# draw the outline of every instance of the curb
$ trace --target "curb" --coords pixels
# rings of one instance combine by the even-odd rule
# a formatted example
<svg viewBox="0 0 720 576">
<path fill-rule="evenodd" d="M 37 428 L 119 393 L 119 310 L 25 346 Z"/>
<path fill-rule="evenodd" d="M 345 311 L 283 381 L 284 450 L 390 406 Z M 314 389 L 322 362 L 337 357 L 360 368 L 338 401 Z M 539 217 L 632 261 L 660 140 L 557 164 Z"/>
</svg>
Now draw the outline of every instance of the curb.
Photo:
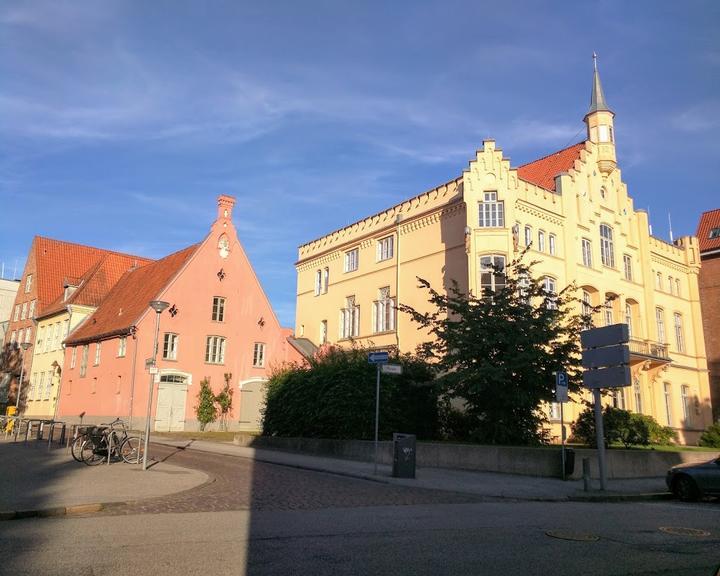
<svg viewBox="0 0 720 576">
<path fill-rule="evenodd" d="M 542 502 L 581 502 L 586 503 L 635 502 L 669 500 L 673 498 L 672 494 L 668 492 L 656 493 L 613 494 L 597 494 L 562 496 L 556 498 L 548 497 L 535 497 L 504 495 L 488 495 L 455 489 L 446 491 L 470 495 L 482 498 L 513 501 Z M 219 451 L 205 449 L 194 446 L 180 446 L 156 440 L 152 443 L 183 450 L 188 450 L 223 456 L 227 456 L 282 466 L 290 468 L 319 472 L 340 476 L 365 480 L 392 486 L 408 486 L 403 483 L 395 482 L 390 478 L 381 477 L 367 474 L 334 470 L 317 466 L 306 465 L 295 463 L 280 462 L 276 460 L 268 459 L 261 457 L 250 457 L 238 454 L 231 454 Z M 423 486 L 417 486 L 413 488 L 432 490 L 443 490 L 439 488 L 431 488 Z"/>
<path fill-rule="evenodd" d="M 15 520 L 40 517 L 42 518 L 68 516 L 73 516 L 97 512 L 106 507 L 110 503 L 91 503 L 87 504 L 76 505 L 65 507 L 58 507 L 30 510 L 4 511 L 0 511 L 0 521 Z"/>
</svg>

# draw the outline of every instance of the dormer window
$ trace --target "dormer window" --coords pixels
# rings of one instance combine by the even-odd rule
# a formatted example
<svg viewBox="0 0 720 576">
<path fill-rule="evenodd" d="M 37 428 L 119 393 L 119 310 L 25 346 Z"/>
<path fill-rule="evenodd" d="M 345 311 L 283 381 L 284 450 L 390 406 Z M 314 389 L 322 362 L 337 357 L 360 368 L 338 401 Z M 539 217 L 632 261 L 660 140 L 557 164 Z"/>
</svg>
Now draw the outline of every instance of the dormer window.
<svg viewBox="0 0 720 576">
<path fill-rule="evenodd" d="M 72 285 L 67 285 L 65 286 L 64 295 L 64 301 L 68 300 L 71 295 L 73 294 L 77 287 Z"/>
<path fill-rule="evenodd" d="M 708 239 L 713 239 L 720 238 L 720 227 L 714 227 L 716 228 L 712 228 L 709 232 Z"/>
</svg>

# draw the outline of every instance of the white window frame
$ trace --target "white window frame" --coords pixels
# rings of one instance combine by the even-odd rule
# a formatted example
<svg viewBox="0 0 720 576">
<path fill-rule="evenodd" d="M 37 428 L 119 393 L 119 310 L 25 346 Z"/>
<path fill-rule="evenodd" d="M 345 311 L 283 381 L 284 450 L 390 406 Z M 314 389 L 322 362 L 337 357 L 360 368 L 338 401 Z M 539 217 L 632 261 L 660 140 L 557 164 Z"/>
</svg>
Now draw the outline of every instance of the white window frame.
<svg viewBox="0 0 720 576">
<path fill-rule="evenodd" d="M 319 341 L 320 345 L 324 344 L 327 342 L 328 332 L 328 324 L 327 320 L 321 320 L 320 324 L 320 328 Z"/>
<path fill-rule="evenodd" d="M 48 400 L 51 398 L 51 394 L 53 381 L 53 371 L 47 371 L 47 378 L 45 383 L 45 387 L 43 396 L 43 400 Z"/>
<path fill-rule="evenodd" d="M 98 366 L 100 365 L 101 357 L 101 346 L 102 342 L 97 342 L 95 347 L 94 366 Z"/>
<path fill-rule="evenodd" d="M 357 270 L 359 266 L 359 248 L 355 248 L 345 252 L 344 261 L 344 272 L 347 273 L 352 272 Z"/>
<path fill-rule="evenodd" d="M 658 342 L 662 344 L 666 344 L 666 338 L 664 318 L 664 309 L 660 307 L 656 307 L 655 311 L 656 321 L 656 325 Z"/>
<path fill-rule="evenodd" d="M 209 364 L 215 364 L 220 365 L 224 364 L 226 340 L 223 336 L 212 335 L 207 337 L 206 342 L 205 362 Z"/>
<path fill-rule="evenodd" d="M 42 372 L 40 372 L 39 380 L 37 383 L 37 387 L 34 394 L 34 400 L 42 400 L 44 385 L 45 387 L 45 380 L 46 374 L 43 370 Z"/>
<path fill-rule="evenodd" d="M 624 270 L 624 278 L 629 281 L 633 281 L 632 257 L 632 256 L 628 254 L 623 254 Z"/>
<path fill-rule="evenodd" d="M 626 302 L 625 307 L 625 322 L 628 326 L 628 330 L 629 338 L 633 338 L 633 327 L 632 308 L 631 304 Z"/>
<path fill-rule="evenodd" d="M 378 240 L 376 246 L 376 259 L 378 262 L 392 259 L 394 256 L 394 237 L 395 236 L 391 235 Z"/>
<path fill-rule="evenodd" d="M 33 276 L 32 274 L 28 274 L 26 277 L 25 286 L 25 293 L 29 293 L 31 290 L 32 286 Z"/>
<path fill-rule="evenodd" d="M 323 294 L 328 292 L 329 282 L 329 267 L 325 267 L 323 271 L 323 283 L 322 290 Z"/>
<path fill-rule="evenodd" d="M 537 250 L 541 252 L 545 252 L 545 231 L 543 230 L 539 230 L 538 233 L 538 243 Z"/>
<path fill-rule="evenodd" d="M 171 360 L 176 361 L 178 352 L 179 342 L 179 335 L 175 333 L 168 332 L 163 334 L 163 343 L 162 358 L 165 360 Z"/>
<path fill-rule="evenodd" d="M 253 352 L 253 367 L 257 367 L 261 368 L 265 366 L 265 343 L 259 342 L 255 342 Z"/>
<path fill-rule="evenodd" d="M 340 312 L 340 338 L 343 339 L 358 337 L 359 335 L 360 307 L 355 300 L 355 295 L 346 298 L 346 306 Z"/>
<path fill-rule="evenodd" d="M 89 344 L 85 344 L 82 348 L 81 360 L 80 367 L 80 377 L 86 376 L 89 353 Z"/>
<path fill-rule="evenodd" d="M 676 343 L 676 348 L 677 352 L 681 353 L 685 353 L 685 346 L 684 333 L 682 319 L 682 315 L 676 312 L 673 316 L 674 318 L 674 327 Z"/>
<path fill-rule="evenodd" d="M 19 320 L 20 311 L 21 309 L 21 305 L 19 304 L 18 303 L 15 307 L 13 321 L 16 322 Z"/>
<path fill-rule="evenodd" d="M 506 256 L 499 254 L 487 254 L 479 256 L 479 284 L 481 297 L 486 297 L 486 289 L 493 293 L 504 288 L 505 284 Z M 501 265 L 503 272 L 498 274 L 494 269 L 493 265 L 497 266 Z"/>
<path fill-rule="evenodd" d="M 524 229 L 524 236 L 525 246 L 530 246 L 532 243 L 533 236 L 532 227 L 528 225 L 526 225 Z"/>
<path fill-rule="evenodd" d="M 21 313 L 20 320 L 24 320 L 27 318 L 28 302 L 24 302 L 22 305 L 21 309 Z"/>
<path fill-rule="evenodd" d="M 62 323 L 58 322 L 54 324 L 53 335 L 52 350 L 56 350 L 60 348 L 60 334 L 61 324 Z"/>
<path fill-rule="evenodd" d="M 556 255 L 556 235 L 551 233 L 548 236 L 548 244 L 549 254 L 552 255 Z"/>
<path fill-rule="evenodd" d="M 543 287 L 547 295 L 548 300 L 547 303 L 547 309 L 557 309 L 557 304 L 556 300 L 557 294 L 557 282 L 555 278 L 549 276 L 545 276 L 543 280 Z"/>
<path fill-rule="evenodd" d="M 615 267 L 614 252 L 614 237 L 613 228 L 606 224 L 600 224 L 599 228 L 600 234 L 601 260 L 602 265 L 613 268 Z"/>
<path fill-rule="evenodd" d="M 78 347 L 74 346 L 71 351 L 70 368 L 70 369 L 74 369 L 76 367 L 77 353 L 77 348 Z"/>
<path fill-rule="evenodd" d="M 581 238 L 581 246 L 583 265 L 587 267 L 592 267 L 592 244 L 591 240 L 586 238 Z"/>
<path fill-rule="evenodd" d="M 24 338 L 24 342 L 27 343 L 31 342 L 32 335 L 32 331 L 31 327 L 26 327 L 25 329 Z"/>
<path fill-rule="evenodd" d="M 317 269 L 315 274 L 314 295 L 318 297 L 321 293 L 322 287 L 322 269 Z"/>
<path fill-rule="evenodd" d="M 120 357 L 125 357 L 126 353 L 127 339 L 125 336 L 123 336 L 119 338 L 118 347 L 118 352 L 117 356 Z"/>
<path fill-rule="evenodd" d="M 497 191 L 486 191 L 483 196 L 483 201 L 478 203 L 478 227 L 501 228 L 505 226 L 504 217 L 504 201 L 497 200 Z"/>
<path fill-rule="evenodd" d="M 386 332 L 395 330 L 395 299 L 390 296 L 390 287 L 384 287 L 379 290 L 379 297 L 373 304 L 373 333 L 379 333 Z"/>
<path fill-rule="evenodd" d="M 638 413 L 642 413 L 642 395 L 641 386 L 639 380 L 635 379 L 633 386 L 635 406 L 635 411 Z"/>
<path fill-rule="evenodd" d="M 28 313 L 28 317 L 29 319 L 33 319 L 35 313 L 36 301 L 34 298 L 32 301 L 30 301 Z"/>
<path fill-rule="evenodd" d="M 663 388 L 664 400 L 666 416 L 668 426 L 672 426 L 672 386 L 670 382 L 663 382 Z"/>
<path fill-rule="evenodd" d="M 613 302 L 607 298 L 603 307 L 603 314 L 606 327 L 615 323 L 615 316 L 613 306 Z"/>
<path fill-rule="evenodd" d="M 226 297 L 214 296 L 213 299 L 211 318 L 212 321 L 217 322 L 224 322 L 224 313 L 225 311 Z"/>
</svg>

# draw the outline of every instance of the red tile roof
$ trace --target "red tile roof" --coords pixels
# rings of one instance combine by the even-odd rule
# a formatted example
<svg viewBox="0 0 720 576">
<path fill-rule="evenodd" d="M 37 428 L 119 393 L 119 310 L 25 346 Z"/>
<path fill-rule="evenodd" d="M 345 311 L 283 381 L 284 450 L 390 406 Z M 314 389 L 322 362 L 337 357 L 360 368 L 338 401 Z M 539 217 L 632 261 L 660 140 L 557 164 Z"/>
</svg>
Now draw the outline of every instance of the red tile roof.
<svg viewBox="0 0 720 576">
<path fill-rule="evenodd" d="M 585 150 L 585 142 L 583 141 L 517 168 L 519 178 L 523 180 L 549 190 L 556 191 L 555 178 L 559 173 L 566 172 L 573 167 L 575 160 L 579 159 L 581 150 Z"/>
<path fill-rule="evenodd" d="M 109 254 L 113 254 L 131 259 L 146 261 L 146 259 L 83 245 L 37 236 L 35 240 L 36 274 L 38 301 L 38 315 L 43 313 L 46 307 L 58 299 L 64 292 L 64 282 L 66 278 L 81 278 L 104 257 Z"/>
<path fill-rule="evenodd" d="M 63 292 L 54 302 L 47 306 L 39 318 L 50 316 L 64 309 L 70 304 L 74 304 L 97 307 L 102 301 L 112 288 L 127 271 L 150 263 L 151 259 L 110 252 L 105 254 L 97 263 L 88 270 L 82 278 L 76 279 L 66 277 L 64 280 L 78 287 L 66 300 Z"/>
<path fill-rule="evenodd" d="M 720 209 L 717 209 L 705 212 L 701 216 L 696 233 L 699 242 L 699 246 L 701 253 L 703 252 L 720 249 Z M 717 230 L 713 234 L 715 238 L 709 238 L 712 230 Z"/>
<path fill-rule="evenodd" d="M 182 268 L 201 244 L 195 244 L 162 259 L 125 273 L 104 299 L 96 311 L 81 324 L 66 340 L 66 344 L 75 345 L 105 339 L 129 333 L 131 328 L 149 308 L 148 303 L 157 297 L 160 293 Z"/>
</svg>

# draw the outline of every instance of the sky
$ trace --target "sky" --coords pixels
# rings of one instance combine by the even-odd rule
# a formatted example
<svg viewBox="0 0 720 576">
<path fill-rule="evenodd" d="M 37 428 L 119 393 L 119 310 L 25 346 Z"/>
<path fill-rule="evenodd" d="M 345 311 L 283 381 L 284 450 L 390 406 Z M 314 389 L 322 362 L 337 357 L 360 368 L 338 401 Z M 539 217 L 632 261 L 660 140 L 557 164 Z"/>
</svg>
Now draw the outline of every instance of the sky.
<svg viewBox="0 0 720 576">
<path fill-rule="evenodd" d="M 720 190 L 716 170 L 720 155 L 720 1 L 616 1 L 321 1 L 41 0 L 0 4 L 0 257 L 7 277 L 20 274 L 34 234 L 157 258 L 203 239 L 215 217 L 219 193 L 237 197 L 234 219 L 241 240 L 282 324 L 294 326 L 297 246 L 459 176 L 485 138 L 494 138 L 515 167 L 584 139 L 583 118 L 589 104 L 593 54 L 596 50 L 606 100 L 614 112 L 618 163 L 636 208 L 650 209 L 654 235 L 669 240 L 668 212 L 675 237 L 694 233 L 701 212 L 720 207 Z"/>
</svg>

